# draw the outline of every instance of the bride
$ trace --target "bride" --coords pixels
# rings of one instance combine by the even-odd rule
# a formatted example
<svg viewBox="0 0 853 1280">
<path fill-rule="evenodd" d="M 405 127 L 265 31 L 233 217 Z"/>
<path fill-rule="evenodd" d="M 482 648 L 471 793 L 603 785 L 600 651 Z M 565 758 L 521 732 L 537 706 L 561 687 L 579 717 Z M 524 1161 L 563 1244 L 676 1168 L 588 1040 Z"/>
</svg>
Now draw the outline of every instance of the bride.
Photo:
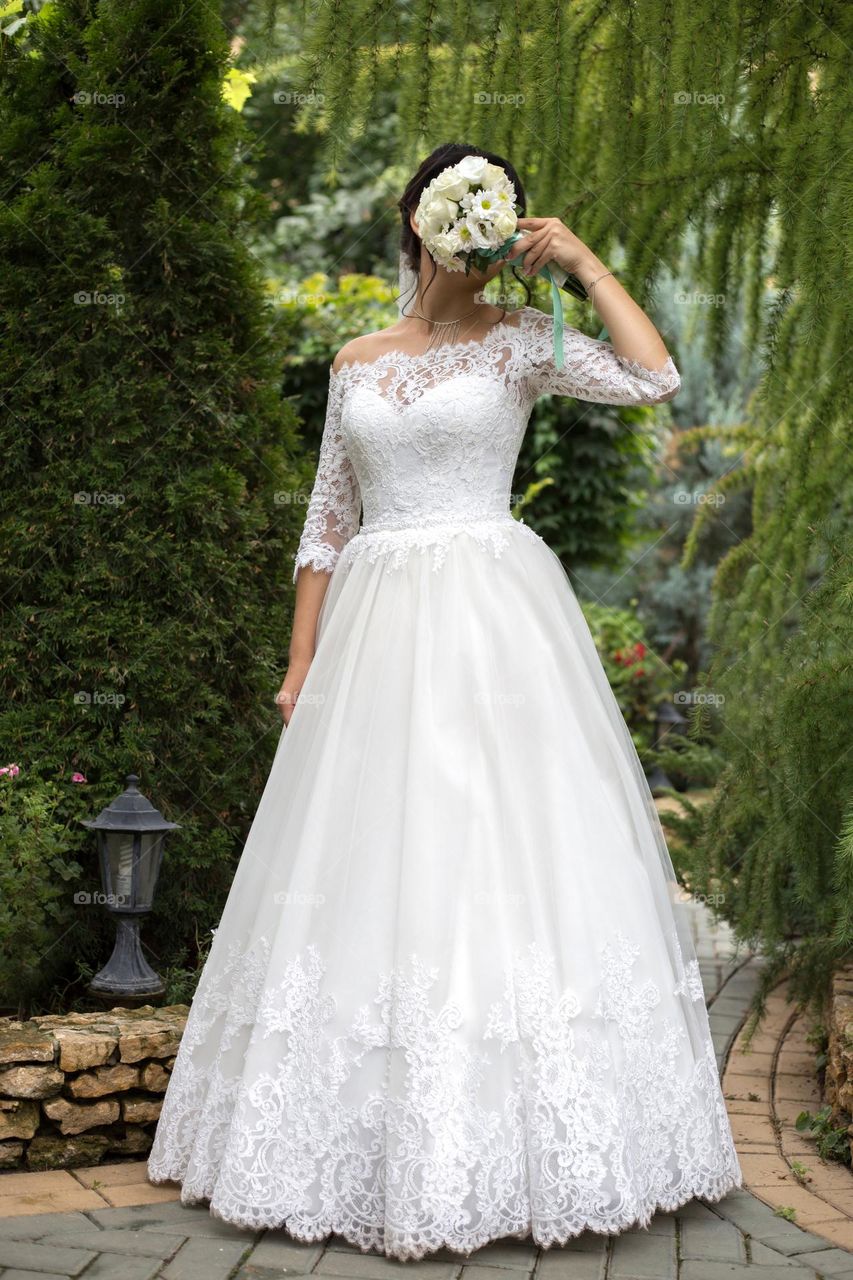
<svg viewBox="0 0 853 1280">
<path fill-rule="evenodd" d="M 396 325 L 347 343 L 333 361 L 317 476 L 296 558 L 296 604 L 288 669 L 277 698 L 286 726 L 189 1014 L 149 1159 L 150 1179 L 180 1181 L 185 1203 L 208 1200 L 213 1215 L 248 1228 L 280 1228 L 305 1242 L 337 1234 L 357 1246 L 408 1260 L 447 1247 L 463 1254 L 510 1234 L 550 1247 L 586 1230 L 616 1234 L 698 1196 L 715 1201 L 742 1182 L 720 1087 L 697 962 L 667 848 L 643 773 L 565 571 L 542 540 L 510 514 L 513 471 L 533 402 L 549 393 L 614 404 L 656 404 L 677 394 L 680 377 L 651 321 L 595 255 L 556 218 L 521 218 L 526 275 L 551 261 L 581 280 L 612 339 L 605 344 L 568 329 L 562 369 L 554 361 L 550 318 L 526 305 L 510 313 L 479 300 L 484 283 L 501 268 L 466 275 L 437 265 L 420 240 L 415 214 L 424 188 L 452 165 L 499 165 L 524 212 L 522 184 L 509 162 L 473 147 L 446 144 L 425 159 L 401 198 L 403 260 L 415 284 Z"/>
</svg>

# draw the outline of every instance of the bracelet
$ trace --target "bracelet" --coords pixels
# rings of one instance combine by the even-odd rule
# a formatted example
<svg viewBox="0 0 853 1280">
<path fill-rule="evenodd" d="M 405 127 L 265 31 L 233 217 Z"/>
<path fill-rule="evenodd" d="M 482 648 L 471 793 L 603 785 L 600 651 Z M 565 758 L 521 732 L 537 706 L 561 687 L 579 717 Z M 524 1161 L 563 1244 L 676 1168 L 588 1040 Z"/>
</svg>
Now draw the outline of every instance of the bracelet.
<svg viewBox="0 0 853 1280">
<path fill-rule="evenodd" d="M 602 279 L 615 274 L 611 271 L 609 271 L 604 273 L 591 282 L 587 287 L 587 292 L 590 303 L 594 306 L 594 289 L 596 284 Z"/>
</svg>

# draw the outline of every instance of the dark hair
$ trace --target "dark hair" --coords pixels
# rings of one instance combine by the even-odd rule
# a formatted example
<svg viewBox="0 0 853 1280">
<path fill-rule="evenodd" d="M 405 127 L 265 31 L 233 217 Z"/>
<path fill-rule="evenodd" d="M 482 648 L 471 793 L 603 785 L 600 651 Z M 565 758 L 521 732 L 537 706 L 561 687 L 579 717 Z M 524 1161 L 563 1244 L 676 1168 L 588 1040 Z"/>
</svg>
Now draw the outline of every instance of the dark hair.
<svg viewBox="0 0 853 1280">
<path fill-rule="evenodd" d="M 471 145 L 456 143 L 444 143 L 434 149 L 422 163 L 406 187 L 398 203 L 401 215 L 401 250 L 415 274 L 419 278 L 421 259 L 421 240 L 411 227 L 410 215 L 416 211 L 423 191 L 441 171 L 460 162 L 465 157 L 471 155 L 481 157 L 503 169 L 515 188 L 519 216 L 524 216 L 526 211 L 526 198 L 523 186 L 515 168 L 501 156 Z M 530 304 L 531 294 L 528 284 L 513 266 L 512 273 L 525 290 L 526 304 Z M 437 266 L 433 260 L 432 273 L 427 288 L 435 277 Z"/>
</svg>

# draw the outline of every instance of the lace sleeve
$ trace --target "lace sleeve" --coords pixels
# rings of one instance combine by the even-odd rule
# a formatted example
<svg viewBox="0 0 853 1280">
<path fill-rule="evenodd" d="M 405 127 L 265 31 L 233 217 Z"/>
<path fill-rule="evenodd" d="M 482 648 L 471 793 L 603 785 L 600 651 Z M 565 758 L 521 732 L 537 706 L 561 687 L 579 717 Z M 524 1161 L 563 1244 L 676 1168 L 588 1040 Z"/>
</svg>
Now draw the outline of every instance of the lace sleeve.
<svg viewBox="0 0 853 1280">
<path fill-rule="evenodd" d="M 295 558 L 294 582 L 301 567 L 308 566 L 318 571 L 331 573 L 342 549 L 358 530 L 361 505 L 359 485 L 346 450 L 340 423 L 342 392 L 340 376 L 331 369 L 326 415 L 315 481 L 309 502 L 304 526 Z"/>
<path fill-rule="evenodd" d="M 680 376 L 670 356 L 662 369 L 653 370 L 616 353 L 610 343 L 591 338 L 567 325 L 564 330 L 564 368 L 558 371 L 554 362 L 551 316 L 535 311 L 527 327 L 525 374 L 533 398 L 549 394 L 567 395 L 581 400 L 623 405 L 651 405 L 668 401 L 676 395 L 681 385 Z"/>
</svg>

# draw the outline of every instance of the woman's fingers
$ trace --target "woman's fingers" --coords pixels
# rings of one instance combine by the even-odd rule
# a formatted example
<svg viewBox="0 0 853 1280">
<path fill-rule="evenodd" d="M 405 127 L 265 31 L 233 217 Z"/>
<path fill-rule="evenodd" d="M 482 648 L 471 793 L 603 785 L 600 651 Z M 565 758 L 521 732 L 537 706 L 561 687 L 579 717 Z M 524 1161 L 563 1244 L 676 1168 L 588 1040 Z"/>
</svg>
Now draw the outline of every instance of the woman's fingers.
<svg viewBox="0 0 853 1280">
<path fill-rule="evenodd" d="M 521 264 L 522 270 L 529 275 L 534 275 L 553 255 L 551 250 L 552 236 L 550 228 L 546 226 L 539 231 L 524 237 L 522 242 L 524 254 Z"/>
<path fill-rule="evenodd" d="M 534 275 L 554 257 L 553 237 L 547 233 L 544 238 L 536 245 L 533 253 L 526 261 L 528 273 Z"/>
<path fill-rule="evenodd" d="M 531 274 L 530 265 L 538 254 L 540 245 L 547 234 L 547 229 L 526 235 L 512 247 L 524 255 L 518 264 L 526 274 Z"/>
</svg>

